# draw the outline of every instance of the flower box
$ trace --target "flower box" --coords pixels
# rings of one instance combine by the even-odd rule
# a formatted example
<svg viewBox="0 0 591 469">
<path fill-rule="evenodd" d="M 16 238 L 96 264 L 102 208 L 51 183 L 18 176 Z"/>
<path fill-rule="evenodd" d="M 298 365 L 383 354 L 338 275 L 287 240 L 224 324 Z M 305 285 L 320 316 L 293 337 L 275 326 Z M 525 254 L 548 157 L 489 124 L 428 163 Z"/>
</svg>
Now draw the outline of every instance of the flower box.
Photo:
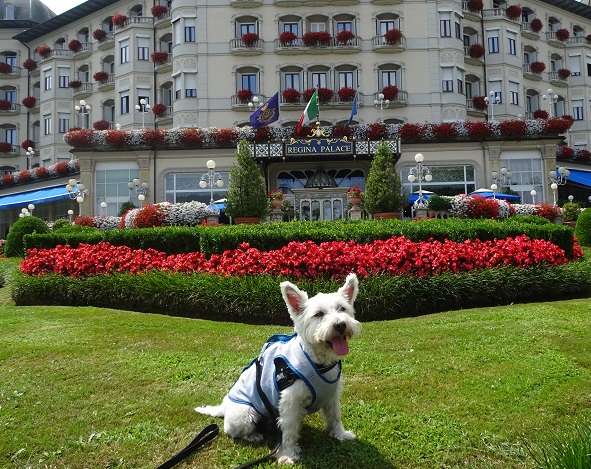
<svg viewBox="0 0 591 469">
<path fill-rule="evenodd" d="M 294 43 L 297 39 L 297 35 L 294 33 L 290 31 L 285 31 L 280 34 L 279 39 L 281 46 L 285 47 L 294 45 Z"/>
<path fill-rule="evenodd" d="M 25 108 L 30 109 L 36 106 L 37 102 L 37 99 L 33 96 L 28 96 L 24 98 L 21 103 Z"/>
<path fill-rule="evenodd" d="M 381 92 L 384 96 L 384 100 L 385 99 L 389 101 L 393 101 L 397 98 L 399 93 L 399 89 L 394 85 L 388 85 L 383 88 Z"/>
<path fill-rule="evenodd" d="M 318 88 L 318 95 L 317 93 L 318 100 L 321 104 L 325 104 L 331 101 L 334 95 L 334 91 L 328 88 Z M 304 91 L 303 94 L 303 98 L 305 102 L 308 102 L 311 98 L 316 89 L 312 88 Z"/>
<path fill-rule="evenodd" d="M 99 28 L 99 29 L 94 30 L 92 34 L 93 38 L 99 42 L 102 42 L 106 40 L 107 36 L 107 32 L 102 29 Z"/>
<path fill-rule="evenodd" d="M 21 143 L 21 147 L 26 151 L 29 151 L 29 147 L 30 148 L 34 149 L 35 145 L 33 141 L 29 139 L 27 139 Z"/>
<path fill-rule="evenodd" d="M 258 41 L 259 41 L 259 35 L 255 33 L 246 33 L 242 35 L 241 40 L 244 46 L 249 47 L 254 47 L 256 46 Z"/>
<path fill-rule="evenodd" d="M 13 149 L 12 145 L 10 143 L 4 142 L 0 142 L 0 153 L 11 153 Z"/>
<path fill-rule="evenodd" d="M 166 112 L 166 106 L 162 104 L 156 104 L 152 107 L 152 111 L 155 116 L 159 118 L 164 116 Z"/>
<path fill-rule="evenodd" d="M 363 196 L 363 192 L 362 191 L 358 186 L 355 185 L 348 188 L 346 193 L 349 198 L 353 197 L 358 198 Z"/>
<path fill-rule="evenodd" d="M 155 65 L 161 65 L 165 64 L 168 60 L 170 54 L 166 51 L 156 51 L 151 54 L 151 59 Z"/>
<path fill-rule="evenodd" d="M 116 13 L 117 14 L 113 15 L 112 20 L 113 25 L 117 27 L 121 27 L 125 26 L 128 20 L 127 16 L 122 14 Z"/>
<path fill-rule="evenodd" d="M 507 7 L 506 12 L 505 10 L 506 15 L 509 19 L 516 20 L 520 19 L 520 18 L 522 14 L 522 9 L 520 6 L 516 5 L 512 5 Z"/>
<path fill-rule="evenodd" d="M 570 77 L 571 73 L 570 70 L 566 69 L 559 69 L 558 71 L 558 75 L 560 79 L 565 80 L 569 77 Z"/>
<path fill-rule="evenodd" d="M 477 44 L 472 44 L 469 48 L 469 54 L 471 58 L 478 59 L 484 56 L 485 52 L 485 47 L 481 44 L 475 43 Z"/>
<path fill-rule="evenodd" d="M 11 174 L 5 174 L 1 179 L 2 186 L 7 187 L 11 186 L 15 184 L 14 176 Z M 2 145 L 1 142 L 0 145 Z"/>
<path fill-rule="evenodd" d="M 543 24 L 541 20 L 539 18 L 535 18 L 531 21 L 530 25 L 530 29 L 534 32 L 538 33 L 543 28 Z"/>
<path fill-rule="evenodd" d="M 487 108 L 487 104 L 484 96 L 476 96 L 472 98 L 473 105 L 476 110 L 485 111 Z"/>
<path fill-rule="evenodd" d="M 153 5 L 151 9 L 152 16 L 157 19 L 161 19 L 162 18 L 168 13 L 168 9 L 166 6 L 162 5 Z"/>
<path fill-rule="evenodd" d="M 353 101 L 354 98 L 356 94 L 356 90 L 353 88 L 347 87 L 343 87 L 339 89 L 337 93 L 341 101 Z"/>
<path fill-rule="evenodd" d="M 302 38 L 304 45 L 308 47 L 321 46 L 329 46 L 333 37 L 329 33 L 325 31 L 319 32 L 309 32 L 304 34 Z"/>
<path fill-rule="evenodd" d="M 347 30 L 342 30 L 337 34 L 336 39 L 338 44 L 343 45 L 350 44 L 352 40 L 356 37 L 351 31 Z"/>
<path fill-rule="evenodd" d="M 93 128 L 96 130 L 105 130 L 109 129 L 110 125 L 110 123 L 106 120 L 98 120 L 100 121 L 95 121 L 93 124 Z"/>
<path fill-rule="evenodd" d="M 399 44 L 402 38 L 402 32 L 398 29 L 390 29 L 385 32 L 383 36 L 387 44 L 392 45 Z"/>
<path fill-rule="evenodd" d="M 474 13 L 479 13 L 482 11 L 484 4 L 483 5 L 483 0 L 470 0 L 467 2 L 467 6 L 468 10 Z"/>
<path fill-rule="evenodd" d="M 30 72 L 36 69 L 37 67 L 37 62 L 30 58 L 27 58 L 22 64 L 23 68 L 24 68 Z"/>
<path fill-rule="evenodd" d="M 68 44 L 68 49 L 73 52 L 75 53 L 79 52 L 82 48 L 82 45 L 80 41 L 76 39 L 72 39 Z"/>
<path fill-rule="evenodd" d="M 555 35 L 557 40 L 564 42 L 568 40 L 570 36 L 570 33 L 568 29 L 562 28 L 556 31 Z"/>
<path fill-rule="evenodd" d="M 81 87 L 82 86 L 82 82 L 79 80 L 70 80 L 69 83 L 69 87 L 75 89 L 77 89 Z"/>
<path fill-rule="evenodd" d="M 12 73 L 13 69 L 12 65 L 9 64 L 4 62 L 0 62 L 0 73 L 2 73 L 7 74 Z"/>
<path fill-rule="evenodd" d="M 0 111 L 8 111 L 12 109 L 12 102 L 8 100 L 0 100 Z"/>
<path fill-rule="evenodd" d="M 103 71 L 98 71 L 93 75 L 93 79 L 98 82 L 102 84 L 106 83 L 109 79 L 109 75 L 107 72 Z"/>
<path fill-rule="evenodd" d="M 283 100 L 284 99 L 286 103 L 291 103 L 291 104 L 300 102 L 301 94 L 299 91 L 293 88 L 288 88 L 282 91 Z"/>
<path fill-rule="evenodd" d="M 540 74 L 546 69 L 546 65 L 542 62 L 539 62 L 535 61 L 537 62 L 532 62 L 530 65 L 530 71 L 533 73 Z"/>
<path fill-rule="evenodd" d="M 237 92 L 237 98 L 239 102 L 244 104 L 248 103 L 251 99 L 253 95 L 252 91 L 248 89 L 242 89 Z"/>
<path fill-rule="evenodd" d="M 49 56 L 51 53 L 51 48 L 45 45 L 41 45 L 43 46 L 38 46 L 35 50 L 35 51 L 40 57 L 45 58 L 49 57 Z"/>
<path fill-rule="evenodd" d="M 547 111 L 540 109 L 535 110 L 533 116 L 536 119 L 547 119 L 549 118 L 549 114 Z"/>
</svg>

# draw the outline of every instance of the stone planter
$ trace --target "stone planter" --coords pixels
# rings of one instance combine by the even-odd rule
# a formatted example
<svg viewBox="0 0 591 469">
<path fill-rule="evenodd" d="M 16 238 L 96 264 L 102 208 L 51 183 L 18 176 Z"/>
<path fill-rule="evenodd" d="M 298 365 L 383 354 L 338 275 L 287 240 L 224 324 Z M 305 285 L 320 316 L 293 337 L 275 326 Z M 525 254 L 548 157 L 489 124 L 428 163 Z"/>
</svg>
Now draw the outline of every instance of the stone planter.
<svg viewBox="0 0 591 469">
<path fill-rule="evenodd" d="M 373 216 L 375 220 L 390 219 L 401 219 L 401 213 L 399 212 L 384 212 L 380 213 L 377 213 Z"/>
<path fill-rule="evenodd" d="M 283 198 L 279 199 L 275 198 L 272 198 L 270 202 L 272 206 L 274 211 L 280 211 L 280 208 L 283 203 Z"/>
<path fill-rule="evenodd" d="M 348 197 L 349 204 L 350 202 L 352 206 L 352 208 L 354 208 L 359 207 L 361 202 L 361 197 Z"/>
<path fill-rule="evenodd" d="M 258 224 L 262 221 L 260 217 L 235 217 L 234 220 L 235 224 Z"/>
</svg>

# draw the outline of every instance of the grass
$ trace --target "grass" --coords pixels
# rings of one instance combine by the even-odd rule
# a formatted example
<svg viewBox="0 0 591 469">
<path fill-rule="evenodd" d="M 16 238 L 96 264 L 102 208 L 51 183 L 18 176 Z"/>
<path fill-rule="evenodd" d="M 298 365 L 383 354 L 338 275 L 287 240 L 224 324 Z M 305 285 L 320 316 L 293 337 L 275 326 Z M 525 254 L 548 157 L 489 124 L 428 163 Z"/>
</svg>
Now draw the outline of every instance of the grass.
<svg viewBox="0 0 591 469">
<path fill-rule="evenodd" d="M 390 468 L 394 469 L 477 468 L 527 469 L 539 467 L 541 456 L 536 450 L 549 442 L 574 440 L 591 420 L 591 299 L 574 300 L 455 311 L 391 321 L 365 323 L 360 337 L 351 343 L 351 352 L 344 362 L 345 393 L 342 400 L 343 423 L 359 437 L 352 442 L 338 443 L 325 436 L 318 414 L 306 418 L 302 434 L 303 456 L 296 468 Z M 290 328 L 215 322 L 91 307 L 15 307 L 9 296 L 9 283 L 0 294 L 0 468 L 153 468 L 183 448 L 197 432 L 216 419 L 194 413 L 195 405 L 218 403 L 246 364 L 257 354 L 265 339 L 275 333 L 288 333 Z M 274 444 L 272 437 L 259 446 L 235 441 L 222 434 L 179 467 L 230 468 L 266 454 Z M 3 259 L 0 263 L 0 275 L 15 268 L 19 260 Z"/>
</svg>

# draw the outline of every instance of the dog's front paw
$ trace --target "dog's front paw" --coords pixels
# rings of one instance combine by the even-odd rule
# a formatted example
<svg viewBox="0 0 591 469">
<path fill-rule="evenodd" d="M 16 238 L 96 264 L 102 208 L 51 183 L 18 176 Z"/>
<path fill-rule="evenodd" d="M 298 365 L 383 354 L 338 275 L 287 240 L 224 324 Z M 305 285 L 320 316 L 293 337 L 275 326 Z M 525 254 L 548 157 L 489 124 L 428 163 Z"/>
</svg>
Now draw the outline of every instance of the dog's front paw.
<svg viewBox="0 0 591 469">
<path fill-rule="evenodd" d="M 356 436 L 353 432 L 342 429 L 338 431 L 334 431 L 330 433 L 330 436 L 340 441 L 352 440 L 352 439 L 356 438 Z"/>
<path fill-rule="evenodd" d="M 300 450 L 299 446 L 297 446 L 287 449 L 281 449 L 277 455 L 277 460 L 279 465 L 295 464 L 295 462 L 299 460 L 299 456 Z"/>
</svg>

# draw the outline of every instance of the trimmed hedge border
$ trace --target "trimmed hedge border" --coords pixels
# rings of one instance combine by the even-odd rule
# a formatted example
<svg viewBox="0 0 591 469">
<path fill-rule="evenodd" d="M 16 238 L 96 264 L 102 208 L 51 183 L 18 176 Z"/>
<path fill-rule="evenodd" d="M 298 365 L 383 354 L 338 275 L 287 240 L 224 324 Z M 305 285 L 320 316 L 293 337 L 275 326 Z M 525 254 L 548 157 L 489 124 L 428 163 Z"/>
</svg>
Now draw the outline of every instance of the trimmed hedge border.
<svg viewBox="0 0 591 469">
<path fill-rule="evenodd" d="M 18 306 L 36 305 L 95 306 L 194 318 L 255 324 L 269 324 L 288 325 L 290 321 L 278 284 L 285 279 L 258 276 L 240 278 L 216 276 L 209 274 L 172 274 L 161 272 L 151 272 L 142 275 L 120 274 L 82 278 L 72 278 L 56 275 L 33 277 L 18 273 L 11 278 L 13 299 Z M 591 262 L 584 259 L 557 267 L 539 266 L 531 268 L 515 268 L 505 267 L 467 273 L 420 277 L 400 276 L 381 276 L 360 280 L 360 291 L 355 304 L 360 321 L 388 320 L 460 309 L 583 297 L 591 295 Z M 317 280 L 313 282 L 298 281 L 298 286 L 312 295 L 318 292 L 335 291 L 342 283 L 332 280 Z"/>
</svg>

